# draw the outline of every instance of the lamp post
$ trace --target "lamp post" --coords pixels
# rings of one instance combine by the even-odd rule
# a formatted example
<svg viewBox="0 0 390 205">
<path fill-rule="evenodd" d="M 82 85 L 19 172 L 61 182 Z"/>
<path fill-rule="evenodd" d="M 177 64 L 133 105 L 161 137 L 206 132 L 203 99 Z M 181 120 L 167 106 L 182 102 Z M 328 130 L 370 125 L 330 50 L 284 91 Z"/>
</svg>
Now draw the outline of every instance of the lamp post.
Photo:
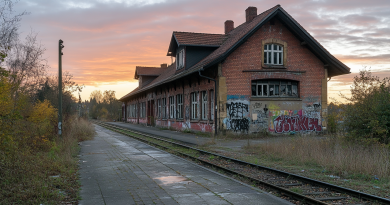
<svg viewBox="0 0 390 205">
<path fill-rule="evenodd" d="M 62 51 L 63 47 L 64 49 L 63 42 L 60 38 L 59 43 L 59 68 L 58 85 L 59 93 L 58 116 L 58 135 L 62 137 L 62 55 L 63 55 Z"/>
</svg>

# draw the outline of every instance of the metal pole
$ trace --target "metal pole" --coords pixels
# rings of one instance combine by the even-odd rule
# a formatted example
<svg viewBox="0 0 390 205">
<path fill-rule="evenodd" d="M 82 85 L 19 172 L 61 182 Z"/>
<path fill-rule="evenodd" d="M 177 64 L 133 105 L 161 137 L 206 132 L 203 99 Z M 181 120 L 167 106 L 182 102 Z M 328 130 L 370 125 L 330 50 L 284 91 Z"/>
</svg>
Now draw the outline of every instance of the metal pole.
<svg viewBox="0 0 390 205">
<path fill-rule="evenodd" d="M 65 47 L 61 44 L 63 44 L 63 42 L 60 38 L 59 43 L 59 73 L 58 82 L 59 96 L 58 113 L 58 136 L 59 134 L 62 138 L 62 54 L 63 56 L 62 49 Z"/>
<path fill-rule="evenodd" d="M 203 77 L 212 81 L 214 81 L 215 86 L 214 91 L 214 106 L 213 104 L 214 110 L 214 119 L 215 133 L 215 137 L 217 134 L 217 109 L 216 105 L 217 95 L 217 84 L 216 80 L 205 76 L 201 75 L 201 71 L 203 71 L 203 66 L 202 69 L 199 70 L 199 76 L 202 77 Z"/>
</svg>

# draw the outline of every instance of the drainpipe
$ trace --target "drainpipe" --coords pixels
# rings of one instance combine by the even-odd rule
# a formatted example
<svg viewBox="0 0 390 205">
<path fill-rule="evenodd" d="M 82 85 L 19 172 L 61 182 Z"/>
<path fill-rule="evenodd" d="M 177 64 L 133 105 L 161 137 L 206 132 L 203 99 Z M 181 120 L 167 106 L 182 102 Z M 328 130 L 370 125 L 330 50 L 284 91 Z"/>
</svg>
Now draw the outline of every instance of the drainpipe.
<svg viewBox="0 0 390 205">
<path fill-rule="evenodd" d="M 199 71 L 199 76 L 210 80 L 213 81 L 214 81 L 215 86 L 214 95 L 214 106 L 213 104 L 214 110 L 214 121 L 215 131 L 215 135 L 217 135 L 217 110 L 216 106 L 217 94 L 217 84 L 216 80 L 205 76 L 201 75 L 201 71 L 205 71 L 204 70 L 203 66 Z"/>
</svg>

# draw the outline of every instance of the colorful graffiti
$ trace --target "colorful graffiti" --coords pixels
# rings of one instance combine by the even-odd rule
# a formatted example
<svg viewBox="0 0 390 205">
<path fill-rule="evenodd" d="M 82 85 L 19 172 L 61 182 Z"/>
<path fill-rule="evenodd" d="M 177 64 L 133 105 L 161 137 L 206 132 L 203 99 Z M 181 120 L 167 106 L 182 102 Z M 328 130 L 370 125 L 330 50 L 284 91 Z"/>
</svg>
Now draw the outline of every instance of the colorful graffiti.
<svg viewBox="0 0 390 205">
<path fill-rule="evenodd" d="M 294 116 L 290 116 L 282 115 L 273 120 L 274 128 L 275 133 L 281 133 L 295 131 L 322 131 L 322 127 L 319 123 L 319 119 L 305 116 L 298 116 L 300 115 Z"/>
<path fill-rule="evenodd" d="M 270 110 L 269 115 L 272 120 L 269 127 L 269 131 L 272 131 L 276 133 L 284 133 L 294 131 L 322 131 L 322 128 L 320 114 L 317 112 L 312 111 L 307 113 L 307 110 Z"/>
</svg>

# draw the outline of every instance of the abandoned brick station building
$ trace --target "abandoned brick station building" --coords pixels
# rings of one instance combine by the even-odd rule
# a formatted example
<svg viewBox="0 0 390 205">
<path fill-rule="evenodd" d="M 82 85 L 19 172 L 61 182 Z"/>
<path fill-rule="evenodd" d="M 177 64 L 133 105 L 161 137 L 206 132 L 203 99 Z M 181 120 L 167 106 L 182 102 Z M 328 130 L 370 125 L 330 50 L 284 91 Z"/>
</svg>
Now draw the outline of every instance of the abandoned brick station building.
<svg viewBox="0 0 390 205">
<path fill-rule="evenodd" d="M 324 120 L 327 108 L 327 82 L 330 77 L 350 73 L 350 69 L 332 55 L 323 47 L 294 19 L 279 5 L 269 9 L 258 15 L 256 7 L 248 7 L 245 11 L 246 21 L 234 29 L 234 22 L 230 20 L 225 21 L 225 34 L 212 34 L 185 32 L 173 32 L 169 46 L 167 56 L 175 57 L 175 62 L 171 65 L 163 64 L 159 67 L 136 67 L 135 78 L 140 82 L 137 88 L 121 98 L 124 120 L 128 122 L 174 128 L 180 130 L 188 129 L 198 131 L 213 132 L 216 125 L 216 130 L 228 130 L 247 133 L 258 132 L 266 130 L 275 133 L 287 133 L 293 131 L 322 131 L 326 125 Z M 216 108 L 216 116 L 213 109 Z"/>
</svg>

